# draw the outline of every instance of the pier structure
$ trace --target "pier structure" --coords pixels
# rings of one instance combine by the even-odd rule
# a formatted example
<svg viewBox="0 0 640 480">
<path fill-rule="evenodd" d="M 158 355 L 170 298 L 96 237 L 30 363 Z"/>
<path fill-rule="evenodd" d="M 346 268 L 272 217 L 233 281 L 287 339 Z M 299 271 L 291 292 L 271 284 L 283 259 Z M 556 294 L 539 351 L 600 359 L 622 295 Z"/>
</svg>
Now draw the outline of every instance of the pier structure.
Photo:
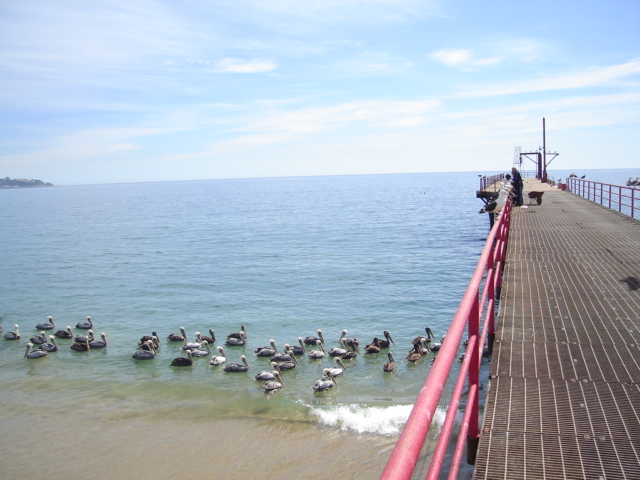
<svg viewBox="0 0 640 480">
<path fill-rule="evenodd" d="M 524 192 L 543 191 L 542 203 L 513 209 L 497 319 L 489 383 L 474 472 L 475 480 L 614 479 L 640 479 L 640 221 L 534 179 L 525 179 Z"/>
</svg>

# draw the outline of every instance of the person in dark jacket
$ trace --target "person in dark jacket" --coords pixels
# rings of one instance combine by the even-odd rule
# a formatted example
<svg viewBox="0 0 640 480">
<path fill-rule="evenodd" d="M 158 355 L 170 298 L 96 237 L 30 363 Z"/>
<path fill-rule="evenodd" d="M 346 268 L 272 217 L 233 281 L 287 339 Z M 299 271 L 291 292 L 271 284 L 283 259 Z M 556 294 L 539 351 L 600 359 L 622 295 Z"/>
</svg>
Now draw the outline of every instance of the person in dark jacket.
<svg viewBox="0 0 640 480">
<path fill-rule="evenodd" d="M 516 199 L 515 206 L 521 206 L 523 203 L 523 181 L 521 176 L 517 169 L 514 166 L 512 169 L 512 184 L 514 188 L 514 192 Z"/>
</svg>

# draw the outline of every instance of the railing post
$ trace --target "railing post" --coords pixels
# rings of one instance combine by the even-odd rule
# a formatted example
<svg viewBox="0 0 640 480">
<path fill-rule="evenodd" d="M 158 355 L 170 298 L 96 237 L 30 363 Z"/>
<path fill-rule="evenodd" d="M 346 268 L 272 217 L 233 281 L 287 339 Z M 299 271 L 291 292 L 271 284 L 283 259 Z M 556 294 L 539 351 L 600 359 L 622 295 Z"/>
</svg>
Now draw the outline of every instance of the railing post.
<svg viewBox="0 0 640 480">
<path fill-rule="evenodd" d="M 479 430 L 478 426 L 479 406 L 478 396 L 474 396 L 473 403 L 470 407 L 471 411 L 467 436 L 467 464 L 475 465 L 477 451 L 479 440 Z M 483 346 L 477 342 L 476 344 L 477 350 L 471 354 L 469 369 L 469 376 L 468 385 L 470 389 L 473 386 L 479 387 L 479 372 L 480 360 Z M 480 312 L 478 295 L 476 294 L 475 299 L 469 314 L 468 333 L 469 339 L 473 336 L 479 339 L 479 326 Z"/>
</svg>

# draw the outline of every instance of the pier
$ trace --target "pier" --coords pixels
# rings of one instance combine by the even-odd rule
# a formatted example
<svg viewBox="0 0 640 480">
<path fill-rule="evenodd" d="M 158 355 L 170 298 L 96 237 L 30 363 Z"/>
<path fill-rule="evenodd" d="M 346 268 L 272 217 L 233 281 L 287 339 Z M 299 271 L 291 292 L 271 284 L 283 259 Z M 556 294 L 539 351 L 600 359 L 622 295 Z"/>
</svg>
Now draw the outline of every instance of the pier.
<svg viewBox="0 0 640 480">
<path fill-rule="evenodd" d="M 551 479 L 640 479 L 640 222 L 587 200 L 534 179 L 525 179 L 525 208 L 513 208 L 499 305 L 489 383 L 473 479 L 537 480 Z M 527 205 L 529 191 L 544 191 L 540 204 Z"/>
</svg>

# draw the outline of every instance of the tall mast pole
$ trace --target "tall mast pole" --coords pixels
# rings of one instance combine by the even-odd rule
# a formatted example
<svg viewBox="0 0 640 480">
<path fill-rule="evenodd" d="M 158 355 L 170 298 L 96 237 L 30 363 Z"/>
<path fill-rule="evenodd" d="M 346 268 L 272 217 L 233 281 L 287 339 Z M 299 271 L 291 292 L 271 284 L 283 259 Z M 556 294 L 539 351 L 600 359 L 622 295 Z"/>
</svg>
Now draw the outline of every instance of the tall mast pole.
<svg viewBox="0 0 640 480">
<path fill-rule="evenodd" d="M 545 123 L 545 119 L 543 116 L 543 150 L 542 161 L 543 167 L 542 178 L 542 182 L 545 183 L 547 182 L 546 159 L 546 138 Z"/>
</svg>

